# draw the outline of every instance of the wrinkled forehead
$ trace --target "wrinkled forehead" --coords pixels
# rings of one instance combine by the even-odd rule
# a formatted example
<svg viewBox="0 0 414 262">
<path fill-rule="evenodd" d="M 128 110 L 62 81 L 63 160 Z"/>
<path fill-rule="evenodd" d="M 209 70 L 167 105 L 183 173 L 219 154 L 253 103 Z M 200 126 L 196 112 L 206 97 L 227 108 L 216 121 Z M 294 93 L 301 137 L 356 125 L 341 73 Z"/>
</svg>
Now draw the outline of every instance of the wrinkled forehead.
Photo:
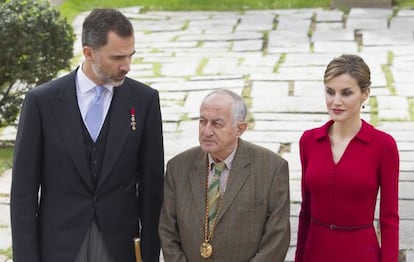
<svg viewBox="0 0 414 262">
<path fill-rule="evenodd" d="M 227 94 L 223 93 L 215 93 L 206 97 L 203 101 L 201 105 L 200 110 L 204 107 L 228 108 L 231 110 L 234 104 L 232 97 Z"/>
<path fill-rule="evenodd" d="M 233 101 L 222 96 L 218 96 L 214 95 L 214 96 L 209 97 L 201 104 L 200 109 L 200 117 L 211 119 L 226 119 L 231 117 L 232 116 L 233 108 Z"/>
</svg>

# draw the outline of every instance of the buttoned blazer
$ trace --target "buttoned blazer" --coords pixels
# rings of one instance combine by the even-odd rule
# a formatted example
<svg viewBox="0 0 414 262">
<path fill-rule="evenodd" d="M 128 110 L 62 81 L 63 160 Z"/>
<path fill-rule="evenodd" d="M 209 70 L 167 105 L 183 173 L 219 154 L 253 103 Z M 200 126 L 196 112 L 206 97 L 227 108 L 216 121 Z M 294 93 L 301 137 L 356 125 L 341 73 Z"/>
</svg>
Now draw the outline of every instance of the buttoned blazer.
<svg viewBox="0 0 414 262">
<path fill-rule="evenodd" d="M 188 261 L 192 262 L 201 261 L 239 262 L 248 261 L 264 261 L 283 262 L 290 242 L 289 205 L 289 188 L 288 165 L 284 159 L 271 151 L 245 141 L 240 140 L 231 168 L 226 190 L 223 197 L 211 243 L 213 247 L 213 253 L 210 259 L 203 259 L 200 254 L 200 246 L 204 240 L 206 199 L 207 154 L 198 146 L 176 156 L 168 162 L 164 186 L 164 200 L 161 213 L 159 229 L 163 254 L 166 262 Z"/>
<path fill-rule="evenodd" d="M 134 262 L 133 238 L 139 235 L 139 228 L 142 227 L 142 243 L 143 255 L 146 261 L 159 261 L 159 238 L 157 232 L 159 213 L 162 201 L 162 191 L 164 167 L 161 117 L 158 92 L 127 77 L 123 85 L 115 87 L 110 112 L 110 119 L 103 162 L 97 185 L 93 184 L 87 159 L 82 130 L 82 120 L 76 97 L 75 70 L 67 75 L 31 90 L 26 96 L 21 113 L 15 147 L 11 194 L 11 218 L 14 262 L 73 262 L 92 220 L 95 216 L 109 250 L 117 261 Z M 136 120 L 136 131 L 131 128 L 131 108 L 135 108 Z"/>
</svg>

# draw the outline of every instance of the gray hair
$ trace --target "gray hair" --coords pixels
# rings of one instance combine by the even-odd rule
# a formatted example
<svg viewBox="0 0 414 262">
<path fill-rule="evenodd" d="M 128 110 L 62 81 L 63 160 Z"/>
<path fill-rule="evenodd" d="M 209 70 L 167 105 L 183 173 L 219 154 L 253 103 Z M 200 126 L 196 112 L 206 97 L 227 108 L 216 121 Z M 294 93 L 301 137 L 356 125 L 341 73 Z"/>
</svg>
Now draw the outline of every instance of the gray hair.
<svg viewBox="0 0 414 262">
<path fill-rule="evenodd" d="M 227 95 L 231 97 L 234 103 L 233 104 L 233 119 L 234 123 L 240 122 L 244 122 L 246 121 L 247 111 L 247 107 L 245 102 L 241 96 L 234 92 L 230 90 L 224 89 L 217 89 L 219 90 L 215 90 L 210 93 L 203 99 L 202 103 L 203 105 L 207 98 L 213 95 L 218 94 L 222 94 Z"/>
</svg>

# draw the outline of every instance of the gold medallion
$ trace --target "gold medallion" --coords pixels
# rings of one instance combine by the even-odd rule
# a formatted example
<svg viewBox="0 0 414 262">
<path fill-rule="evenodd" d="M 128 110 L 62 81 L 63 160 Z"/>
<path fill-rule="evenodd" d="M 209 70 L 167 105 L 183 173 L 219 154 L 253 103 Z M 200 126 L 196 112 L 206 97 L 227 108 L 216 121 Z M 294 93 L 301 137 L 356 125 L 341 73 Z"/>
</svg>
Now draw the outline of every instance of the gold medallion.
<svg viewBox="0 0 414 262">
<path fill-rule="evenodd" d="M 200 253 L 203 258 L 209 258 L 212 254 L 212 246 L 211 244 L 207 242 L 203 242 L 201 246 L 200 247 Z"/>
</svg>

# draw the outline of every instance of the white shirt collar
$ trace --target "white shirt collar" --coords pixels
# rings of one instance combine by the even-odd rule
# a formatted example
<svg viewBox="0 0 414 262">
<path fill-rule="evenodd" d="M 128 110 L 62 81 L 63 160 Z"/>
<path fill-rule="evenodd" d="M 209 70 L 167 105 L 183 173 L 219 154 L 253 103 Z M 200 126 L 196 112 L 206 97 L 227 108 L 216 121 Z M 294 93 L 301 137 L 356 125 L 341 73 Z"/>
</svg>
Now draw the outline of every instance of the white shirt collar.
<svg viewBox="0 0 414 262">
<path fill-rule="evenodd" d="M 81 64 L 78 69 L 77 72 L 77 76 L 78 86 L 80 94 L 83 94 L 88 92 L 92 89 L 98 85 L 95 83 L 89 78 L 86 75 L 82 70 L 83 64 Z M 104 86 L 108 91 L 112 93 L 114 87 L 111 85 L 104 85 Z"/>
<path fill-rule="evenodd" d="M 234 159 L 237 148 L 237 145 L 227 158 L 223 161 L 226 165 L 226 167 L 229 171 L 231 168 L 231 167 L 233 160 Z M 209 153 L 208 156 L 209 162 L 210 164 L 211 165 L 215 162 Z M 210 171 L 212 167 L 210 166 Z"/>
</svg>

